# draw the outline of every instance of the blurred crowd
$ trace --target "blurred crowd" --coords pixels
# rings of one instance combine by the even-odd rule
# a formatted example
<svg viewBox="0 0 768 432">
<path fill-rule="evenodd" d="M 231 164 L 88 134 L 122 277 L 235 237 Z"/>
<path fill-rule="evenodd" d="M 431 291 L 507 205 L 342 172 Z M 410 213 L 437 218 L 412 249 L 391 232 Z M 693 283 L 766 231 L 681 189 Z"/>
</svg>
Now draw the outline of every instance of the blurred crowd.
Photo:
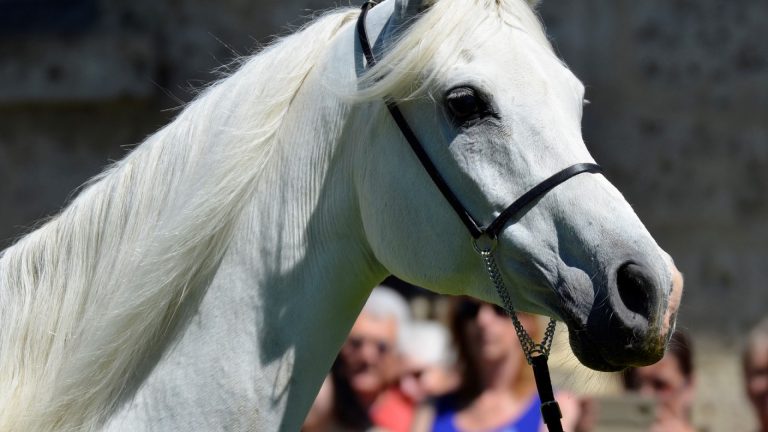
<svg viewBox="0 0 768 432">
<path fill-rule="evenodd" d="M 377 431 L 408 432 L 442 431 L 545 432 L 534 377 L 518 341 L 513 324 L 500 307 L 464 297 L 451 298 L 447 318 L 442 321 L 412 319 L 409 304 L 397 291 L 381 286 L 374 289 L 342 347 L 302 427 L 302 432 Z M 565 431 L 588 432 L 624 431 L 683 432 L 696 430 L 691 416 L 696 383 L 692 342 L 684 332 L 676 331 L 665 356 L 656 364 L 627 370 L 621 375 L 625 394 L 608 397 L 586 397 L 555 389 Z M 743 363 L 745 390 L 755 414 L 760 432 L 768 432 L 768 323 L 768 319 L 753 329 L 744 348 Z M 541 340 L 545 327 L 540 317 L 520 313 L 518 317 L 534 340 Z"/>
</svg>

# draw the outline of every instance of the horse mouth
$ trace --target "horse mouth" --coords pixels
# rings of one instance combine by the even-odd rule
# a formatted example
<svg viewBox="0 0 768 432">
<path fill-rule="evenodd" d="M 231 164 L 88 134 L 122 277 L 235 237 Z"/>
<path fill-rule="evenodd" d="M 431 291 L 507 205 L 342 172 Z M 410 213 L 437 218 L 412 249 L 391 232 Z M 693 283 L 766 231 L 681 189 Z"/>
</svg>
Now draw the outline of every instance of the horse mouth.
<svg viewBox="0 0 768 432">
<path fill-rule="evenodd" d="M 658 344 L 654 347 L 650 347 L 639 350 L 633 347 L 629 346 L 606 349 L 606 341 L 596 341 L 586 336 L 578 336 L 583 332 L 571 331 L 569 339 L 572 350 L 580 362 L 585 366 L 591 369 L 602 372 L 616 372 L 631 367 L 645 366 L 657 362 L 664 356 L 664 344 Z"/>
<path fill-rule="evenodd" d="M 653 364 L 660 360 L 664 355 L 666 338 L 661 336 L 656 332 L 650 332 L 644 335 L 637 334 L 630 329 L 608 329 L 602 328 L 596 329 L 588 322 L 584 325 L 575 324 L 571 320 L 565 319 L 569 329 L 569 342 L 572 350 L 580 363 L 591 369 L 602 372 L 615 372 L 623 370 L 629 367 L 638 367 Z"/>
<path fill-rule="evenodd" d="M 627 366 L 615 364 L 605 358 L 600 354 L 600 350 L 591 342 L 585 343 L 580 341 L 576 336 L 569 336 L 569 341 L 573 352 L 581 364 L 593 370 L 603 372 L 617 372 L 625 369 Z M 570 334 L 572 335 L 575 333 L 571 332 Z"/>
</svg>

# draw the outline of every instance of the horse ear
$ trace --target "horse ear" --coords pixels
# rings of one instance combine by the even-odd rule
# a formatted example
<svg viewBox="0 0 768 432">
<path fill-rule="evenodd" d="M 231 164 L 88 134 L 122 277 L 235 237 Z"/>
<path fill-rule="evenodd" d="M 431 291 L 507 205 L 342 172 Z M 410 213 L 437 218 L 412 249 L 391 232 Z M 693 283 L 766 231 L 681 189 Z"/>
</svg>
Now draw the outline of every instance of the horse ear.
<svg viewBox="0 0 768 432">
<path fill-rule="evenodd" d="M 396 0 L 393 16 L 396 26 L 396 28 L 406 24 L 418 15 L 427 9 L 433 4 L 435 0 Z"/>
</svg>

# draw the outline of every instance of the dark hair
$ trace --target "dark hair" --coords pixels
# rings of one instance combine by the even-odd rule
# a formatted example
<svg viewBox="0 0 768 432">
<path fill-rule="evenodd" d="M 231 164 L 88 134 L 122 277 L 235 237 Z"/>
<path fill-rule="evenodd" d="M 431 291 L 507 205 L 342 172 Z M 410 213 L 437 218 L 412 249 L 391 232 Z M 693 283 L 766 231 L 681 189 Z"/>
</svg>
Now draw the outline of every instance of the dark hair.
<svg viewBox="0 0 768 432">
<path fill-rule="evenodd" d="M 665 355 L 672 355 L 676 360 L 679 370 L 687 381 L 692 380 L 693 370 L 693 357 L 692 342 L 689 336 L 685 333 L 679 330 L 674 332 L 668 345 L 667 352 Z M 622 374 L 624 387 L 630 389 L 635 388 L 635 375 L 636 368 L 628 368 Z"/>
<path fill-rule="evenodd" d="M 371 428 L 373 424 L 366 410 L 352 388 L 348 380 L 344 375 L 342 371 L 344 369 L 342 356 L 338 354 L 331 370 L 331 376 L 334 387 L 333 406 L 333 413 L 335 418 L 341 426 L 354 430 L 365 430 Z"/>
<path fill-rule="evenodd" d="M 460 383 L 455 395 L 456 402 L 464 404 L 467 403 L 476 397 L 481 392 L 480 381 L 477 371 L 479 367 L 471 354 L 470 354 L 466 339 L 466 324 L 469 319 L 466 314 L 462 313 L 463 304 L 472 300 L 465 297 L 458 297 L 453 299 L 449 317 L 450 320 L 449 327 L 457 355 L 457 363 L 460 368 L 461 376 Z"/>
</svg>

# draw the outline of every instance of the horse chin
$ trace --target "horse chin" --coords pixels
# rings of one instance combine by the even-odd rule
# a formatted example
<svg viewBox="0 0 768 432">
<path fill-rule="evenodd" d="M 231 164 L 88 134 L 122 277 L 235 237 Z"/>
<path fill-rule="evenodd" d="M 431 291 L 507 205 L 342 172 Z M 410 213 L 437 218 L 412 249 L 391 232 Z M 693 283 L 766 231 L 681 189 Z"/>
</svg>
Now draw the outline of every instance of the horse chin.
<svg viewBox="0 0 768 432">
<path fill-rule="evenodd" d="M 666 338 L 651 339 L 640 343 L 636 342 L 630 346 L 616 346 L 613 341 L 593 337 L 587 329 L 574 329 L 569 326 L 569 340 L 572 351 L 580 362 L 585 366 L 596 371 L 607 372 L 615 372 L 623 370 L 629 367 L 638 367 L 653 364 L 660 360 L 664 356 Z M 606 348 L 612 346 L 617 348 Z"/>
</svg>

